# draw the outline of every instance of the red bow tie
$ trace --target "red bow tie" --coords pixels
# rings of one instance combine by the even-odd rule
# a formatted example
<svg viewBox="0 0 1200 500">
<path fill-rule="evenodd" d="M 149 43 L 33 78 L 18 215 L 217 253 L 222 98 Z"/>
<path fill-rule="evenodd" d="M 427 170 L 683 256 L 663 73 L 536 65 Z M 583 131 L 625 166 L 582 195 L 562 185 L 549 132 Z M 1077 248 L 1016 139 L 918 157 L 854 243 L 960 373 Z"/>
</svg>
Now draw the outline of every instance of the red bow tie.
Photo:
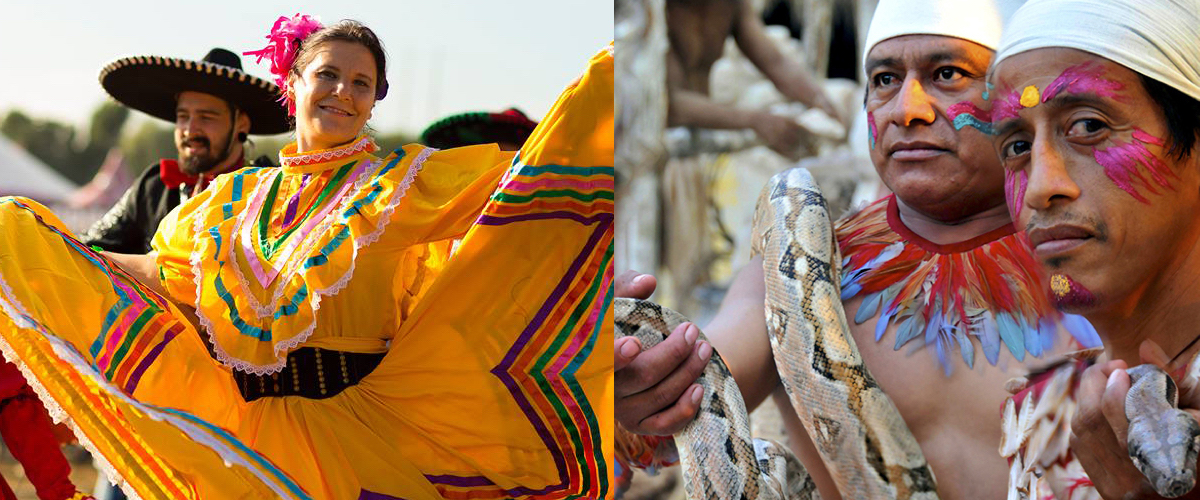
<svg viewBox="0 0 1200 500">
<path fill-rule="evenodd" d="M 227 170 L 219 172 L 207 172 L 198 176 L 191 176 L 181 171 L 177 160 L 173 159 L 160 159 L 160 177 L 168 189 L 175 189 L 181 186 L 198 187 L 197 192 L 206 188 L 210 181 L 218 175 L 229 171 L 233 171 L 242 168 L 245 158 L 239 157 Z"/>
<path fill-rule="evenodd" d="M 160 159 L 160 178 L 168 189 L 175 189 L 182 185 L 195 186 L 199 180 L 199 176 L 193 176 L 183 173 L 180 169 L 177 160 L 171 159 Z"/>
</svg>

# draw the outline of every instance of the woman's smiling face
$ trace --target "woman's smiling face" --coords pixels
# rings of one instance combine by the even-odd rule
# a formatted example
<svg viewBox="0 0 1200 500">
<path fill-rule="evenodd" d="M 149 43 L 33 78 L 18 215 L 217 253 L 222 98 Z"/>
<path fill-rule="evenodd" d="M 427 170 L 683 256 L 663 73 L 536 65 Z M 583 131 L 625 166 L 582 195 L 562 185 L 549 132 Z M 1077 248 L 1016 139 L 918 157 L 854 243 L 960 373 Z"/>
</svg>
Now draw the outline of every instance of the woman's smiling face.
<svg viewBox="0 0 1200 500">
<path fill-rule="evenodd" d="M 315 48 L 313 57 L 300 74 L 292 76 L 296 117 L 297 142 L 301 152 L 335 147 L 352 141 L 359 135 L 369 118 L 375 102 L 377 74 L 376 63 L 372 54 L 365 46 L 355 43 L 336 40 L 326 42 Z"/>
</svg>

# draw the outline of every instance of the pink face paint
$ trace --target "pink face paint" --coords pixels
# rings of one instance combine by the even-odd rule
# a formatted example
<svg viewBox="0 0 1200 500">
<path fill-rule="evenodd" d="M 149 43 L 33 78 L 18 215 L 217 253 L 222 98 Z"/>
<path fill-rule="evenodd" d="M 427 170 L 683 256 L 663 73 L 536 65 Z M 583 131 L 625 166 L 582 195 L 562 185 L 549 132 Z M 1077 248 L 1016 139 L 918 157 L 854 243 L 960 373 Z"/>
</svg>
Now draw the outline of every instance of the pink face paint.
<svg viewBox="0 0 1200 500">
<path fill-rule="evenodd" d="M 1089 94 L 1121 100 L 1117 92 L 1124 88 L 1123 84 L 1103 78 L 1103 67 L 1097 61 L 1088 61 L 1068 68 L 1046 87 L 1042 94 L 1041 102 L 1046 103 L 1062 92 L 1070 94 Z"/>
<path fill-rule="evenodd" d="M 1139 189 L 1144 189 L 1152 194 L 1158 194 L 1155 184 L 1163 188 L 1173 190 L 1173 180 L 1180 179 L 1166 164 L 1146 148 L 1146 143 L 1162 147 L 1166 142 L 1135 127 L 1133 134 L 1133 142 L 1125 143 L 1119 140 L 1112 140 L 1113 145 L 1103 150 L 1097 148 L 1094 152 L 1094 158 L 1104 168 L 1106 176 L 1120 188 L 1142 203 L 1149 204 L 1149 200 L 1139 193 Z M 1143 167 L 1153 181 L 1148 180 L 1139 167 Z"/>
<path fill-rule="evenodd" d="M 1055 303 L 1060 309 L 1071 310 L 1075 310 L 1092 307 L 1096 301 L 1095 296 L 1088 290 L 1080 284 L 1068 276 L 1056 273 L 1052 275 L 1050 281 L 1051 295 Z"/>
<path fill-rule="evenodd" d="M 1008 119 L 1017 118 L 1020 110 L 1024 109 L 1020 102 L 1022 93 L 1019 91 L 1013 91 L 1003 95 L 997 99 L 992 108 L 992 115 L 993 123 L 999 122 Z"/>
<path fill-rule="evenodd" d="M 872 112 L 868 112 L 867 116 L 868 120 L 870 146 L 871 150 L 875 148 L 877 138 L 877 134 L 876 123 Z"/>
<path fill-rule="evenodd" d="M 1165 146 L 1165 141 L 1141 130 L 1142 129 L 1134 128 L 1132 135 L 1134 139 L 1146 143 L 1162 147 Z"/>
<path fill-rule="evenodd" d="M 1005 193 L 1010 215 L 1015 223 L 1020 215 L 1028 183 L 1028 177 L 1026 171 L 1013 172 L 1005 169 Z"/>
<path fill-rule="evenodd" d="M 964 101 L 955 104 L 947 108 L 947 115 L 953 123 L 956 130 L 960 130 L 966 126 L 970 126 L 975 128 L 981 132 L 988 135 L 994 135 L 994 130 L 991 123 L 991 112 L 986 110 L 981 110 L 973 103 L 969 101 Z"/>
</svg>

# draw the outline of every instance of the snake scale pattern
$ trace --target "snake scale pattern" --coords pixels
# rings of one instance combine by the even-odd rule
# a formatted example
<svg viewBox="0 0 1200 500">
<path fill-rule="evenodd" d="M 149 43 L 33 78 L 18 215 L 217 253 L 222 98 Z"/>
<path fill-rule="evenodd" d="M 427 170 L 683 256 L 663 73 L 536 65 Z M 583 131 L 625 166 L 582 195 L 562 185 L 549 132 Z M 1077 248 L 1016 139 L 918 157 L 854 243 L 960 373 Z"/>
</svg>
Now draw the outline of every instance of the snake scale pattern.
<svg viewBox="0 0 1200 500">
<path fill-rule="evenodd" d="M 1143 474 L 1158 493 L 1166 498 L 1176 498 L 1189 492 L 1195 487 L 1197 455 L 1200 450 L 1200 426 L 1192 416 L 1178 408 L 1179 391 L 1173 379 L 1155 365 L 1143 364 L 1126 370 L 1131 380 L 1131 386 L 1125 400 L 1125 412 L 1129 422 L 1127 437 L 1128 452 L 1134 464 Z"/>
<path fill-rule="evenodd" d="M 763 254 L 766 280 L 766 317 L 773 353 L 779 373 L 792 404 L 814 442 L 844 498 L 937 499 L 935 478 L 898 411 L 868 372 L 851 337 L 839 296 L 840 258 L 824 198 L 807 169 L 793 169 L 776 175 L 768 184 L 759 200 L 754 227 L 755 252 Z M 818 498 L 812 480 L 786 446 L 751 439 L 745 407 L 736 384 L 716 352 L 698 383 L 706 387 L 698 417 L 676 436 L 688 497 L 694 499 Z M 615 307 L 617 336 L 637 335 L 646 350 L 665 338 L 685 318 L 653 303 L 619 298 Z"/>
<path fill-rule="evenodd" d="M 740 391 L 719 354 L 714 350 L 709 362 L 701 376 L 696 381 L 704 390 L 697 417 L 675 437 L 683 472 L 685 489 L 689 499 L 751 500 L 764 499 L 791 499 L 806 500 L 819 498 L 815 485 L 801 464 L 787 448 L 771 441 L 752 439 L 748 416 Z M 688 320 L 681 314 L 648 301 L 618 298 L 615 303 L 615 324 L 618 337 L 633 336 L 639 339 L 644 349 L 649 349 L 661 342 L 680 324 Z M 697 341 L 706 339 L 702 332 Z"/>
</svg>

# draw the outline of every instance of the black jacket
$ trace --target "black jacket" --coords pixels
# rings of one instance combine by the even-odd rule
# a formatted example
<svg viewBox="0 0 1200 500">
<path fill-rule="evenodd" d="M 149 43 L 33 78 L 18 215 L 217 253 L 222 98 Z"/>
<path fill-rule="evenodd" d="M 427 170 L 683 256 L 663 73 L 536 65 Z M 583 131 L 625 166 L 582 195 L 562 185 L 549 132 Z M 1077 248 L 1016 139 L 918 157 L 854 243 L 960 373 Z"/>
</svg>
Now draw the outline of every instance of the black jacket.
<svg viewBox="0 0 1200 500">
<path fill-rule="evenodd" d="M 160 178 L 160 165 L 156 162 L 144 172 L 109 211 L 87 230 L 81 238 L 85 244 L 97 246 L 107 251 L 131 254 L 145 254 L 151 251 L 150 243 L 161 221 L 170 211 L 188 199 L 192 188 L 186 185 L 169 190 Z M 265 155 L 252 162 L 255 167 L 271 167 L 276 166 Z"/>
</svg>

